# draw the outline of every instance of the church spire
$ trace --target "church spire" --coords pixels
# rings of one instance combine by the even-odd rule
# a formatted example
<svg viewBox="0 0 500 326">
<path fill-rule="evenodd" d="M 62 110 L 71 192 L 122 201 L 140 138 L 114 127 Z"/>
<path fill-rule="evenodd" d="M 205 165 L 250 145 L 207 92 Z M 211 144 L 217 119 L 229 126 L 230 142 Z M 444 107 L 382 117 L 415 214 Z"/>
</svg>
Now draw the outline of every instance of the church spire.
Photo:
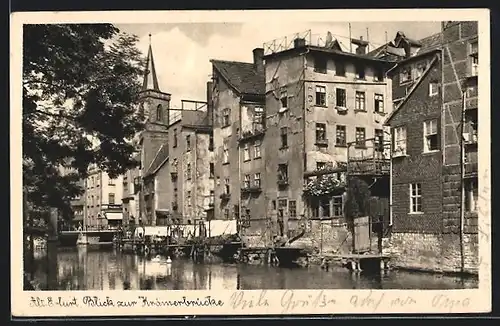
<svg viewBox="0 0 500 326">
<path fill-rule="evenodd" d="M 152 49 L 151 42 L 151 34 L 149 34 L 149 46 L 146 65 L 146 70 L 144 76 L 143 86 L 142 89 L 143 91 L 150 90 L 154 90 L 159 91 L 158 79 L 157 78 L 154 62 Z"/>
</svg>

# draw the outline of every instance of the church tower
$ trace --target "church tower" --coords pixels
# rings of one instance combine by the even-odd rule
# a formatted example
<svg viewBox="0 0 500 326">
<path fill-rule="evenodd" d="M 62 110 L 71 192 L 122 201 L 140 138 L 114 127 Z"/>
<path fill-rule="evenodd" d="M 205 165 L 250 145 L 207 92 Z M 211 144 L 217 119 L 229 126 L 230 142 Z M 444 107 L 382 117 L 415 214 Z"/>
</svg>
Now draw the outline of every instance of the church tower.
<svg viewBox="0 0 500 326">
<path fill-rule="evenodd" d="M 141 104 L 141 110 L 145 116 L 145 128 L 141 134 L 140 138 L 141 150 L 141 175 L 145 175 L 157 153 L 161 146 L 167 143 L 168 139 L 169 109 L 171 94 L 160 91 L 153 56 L 151 41 L 151 33 L 150 36 L 150 42 L 147 57 L 146 67 L 142 89 L 140 94 Z"/>
</svg>

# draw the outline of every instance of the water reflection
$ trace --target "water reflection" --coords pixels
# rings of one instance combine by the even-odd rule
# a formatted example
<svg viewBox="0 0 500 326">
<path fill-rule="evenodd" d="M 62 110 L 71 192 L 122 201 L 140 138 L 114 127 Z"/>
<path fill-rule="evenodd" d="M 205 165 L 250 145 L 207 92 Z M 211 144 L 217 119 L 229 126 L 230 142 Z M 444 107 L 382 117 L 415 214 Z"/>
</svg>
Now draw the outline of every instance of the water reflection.
<svg viewBox="0 0 500 326">
<path fill-rule="evenodd" d="M 35 278 L 42 289 L 53 290 L 193 290 L 202 289 L 208 290 L 292 289 L 436 289 L 469 288 L 477 287 L 477 279 L 466 279 L 436 275 L 393 271 L 383 275 L 365 275 L 353 274 L 343 268 L 335 268 L 325 271 L 315 266 L 307 268 L 282 268 L 263 266 L 215 264 L 211 265 L 197 264 L 187 260 L 175 260 L 168 265 L 165 258 L 155 261 L 134 255 L 124 254 L 111 249 L 107 251 L 79 248 L 56 251 L 51 260 L 42 252 L 38 252 L 36 256 Z"/>
</svg>

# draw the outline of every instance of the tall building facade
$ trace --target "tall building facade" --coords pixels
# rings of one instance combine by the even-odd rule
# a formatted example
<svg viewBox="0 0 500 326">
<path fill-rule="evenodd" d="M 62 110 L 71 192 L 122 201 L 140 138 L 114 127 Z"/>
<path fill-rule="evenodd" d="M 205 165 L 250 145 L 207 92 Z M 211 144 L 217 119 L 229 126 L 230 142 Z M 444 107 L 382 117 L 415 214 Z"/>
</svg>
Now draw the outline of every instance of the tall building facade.
<svg viewBox="0 0 500 326">
<path fill-rule="evenodd" d="M 265 86 L 264 76 L 263 49 L 259 48 L 253 50 L 253 63 L 218 60 L 211 60 L 213 69 L 212 76 L 212 90 L 209 94 L 210 109 L 213 122 L 213 135 L 215 151 L 214 156 L 214 177 L 215 181 L 214 198 L 214 215 L 219 219 L 237 219 L 240 230 L 245 229 L 242 235 L 257 234 L 257 230 L 252 229 L 248 222 L 250 215 L 255 219 L 266 221 L 264 182 L 265 168 L 262 141 L 265 131 L 265 98 L 264 94 Z"/>
<path fill-rule="evenodd" d="M 478 22 L 443 22 L 441 32 L 419 41 L 410 40 L 401 33 L 387 46 L 404 50 L 391 74 L 396 107 L 385 123 L 391 127 L 393 136 L 392 161 L 392 216 L 393 224 L 390 251 L 394 254 L 397 265 L 413 268 L 453 271 L 477 271 L 478 247 L 477 223 L 478 177 L 477 147 L 478 143 L 478 90 L 477 86 L 478 70 Z"/>
<path fill-rule="evenodd" d="M 251 220 L 251 224 L 262 233 L 271 226 L 273 236 L 294 237 L 306 220 L 339 218 L 344 216 L 344 194 L 305 198 L 305 187 L 309 182 L 327 174 L 340 181 L 346 178 L 348 157 L 380 158 L 388 161 L 390 153 L 372 145 L 388 140 L 389 133 L 383 125 L 384 117 L 392 111 L 391 85 L 385 74 L 388 62 L 366 56 L 367 41 L 358 40 L 358 48 L 355 53 L 344 52 L 337 41 L 332 39 L 321 46 L 311 45 L 306 38 L 295 38 L 292 47 L 278 51 L 271 51 L 265 55 L 265 118 L 266 131 L 263 139 L 265 174 L 264 172 L 267 224 Z"/>
<path fill-rule="evenodd" d="M 146 118 L 145 130 L 141 134 L 139 143 L 141 150 L 141 167 L 135 177 L 136 192 L 139 187 L 139 204 L 140 208 L 138 223 L 143 225 L 160 226 L 177 224 L 192 225 L 200 221 L 213 218 L 214 194 L 214 177 L 213 136 L 211 124 L 211 115 L 206 101 L 195 101 L 183 100 L 181 108 L 170 108 L 170 94 L 162 92 L 159 87 L 151 45 L 148 52 L 147 67 L 141 95 L 142 105 Z M 188 107 L 190 103 L 195 107 Z"/>
<path fill-rule="evenodd" d="M 114 179 L 109 177 L 107 173 L 102 171 L 97 167 L 92 164 L 89 168 L 88 175 L 85 181 L 85 195 L 84 218 L 84 225 L 89 229 L 97 229 L 120 225 L 122 221 L 122 202 L 123 186 L 122 175 Z"/>
<path fill-rule="evenodd" d="M 169 120 L 170 94 L 160 91 L 154 61 L 152 48 L 150 43 L 148 51 L 145 73 L 142 90 L 140 96 L 141 101 L 140 110 L 145 114 L 145 129 L 141 132 L 139 137 L 140 157 L 140 166 L 139 173 L 143 178 L 150 169 L 157 155 L 160 151 L 168 156 L 168 152 L 164 148 L 168 148 L 168 130 Z M 151 225 L 155 223 L 155 202 L 154 183 L 148 182 L 142 179 L 140 183 L 141 187 L 139 194 L 139 223 L 146 225 Z"/>
</svg>

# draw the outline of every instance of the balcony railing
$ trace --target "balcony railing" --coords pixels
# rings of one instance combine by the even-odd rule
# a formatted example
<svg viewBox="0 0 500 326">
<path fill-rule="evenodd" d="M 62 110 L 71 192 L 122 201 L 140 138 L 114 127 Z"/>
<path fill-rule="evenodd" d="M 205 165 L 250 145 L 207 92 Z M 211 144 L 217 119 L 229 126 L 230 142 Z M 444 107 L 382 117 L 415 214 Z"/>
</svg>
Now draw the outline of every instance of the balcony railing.
<svg viewBox="0 0 500 326">
<path fill-rule="evenodd" d="M 259 185 L 251 185 L 249 186 L 245 186 L 241 188 L 241 192 L 244 193 L 258 193 L 262 191 L 261 186 Z"/>
<path fill-rule="evenodd" d="M 265 132 L 264 124 L 262 123 L 253 123 L 251 128 L 252 129 L 243 131 L 239 139 L 241 141 L 252 139 L 263 135 Z"/>
<path fill-rule="evenodd" d="M 367 174 L 374 175 L 388 175 L 390 172 L 390 159 L 375 158 L 353 159 L 351 158 L 348 163 L 347 169 L 350 174 L 369 175 Z"/>
</svg>

